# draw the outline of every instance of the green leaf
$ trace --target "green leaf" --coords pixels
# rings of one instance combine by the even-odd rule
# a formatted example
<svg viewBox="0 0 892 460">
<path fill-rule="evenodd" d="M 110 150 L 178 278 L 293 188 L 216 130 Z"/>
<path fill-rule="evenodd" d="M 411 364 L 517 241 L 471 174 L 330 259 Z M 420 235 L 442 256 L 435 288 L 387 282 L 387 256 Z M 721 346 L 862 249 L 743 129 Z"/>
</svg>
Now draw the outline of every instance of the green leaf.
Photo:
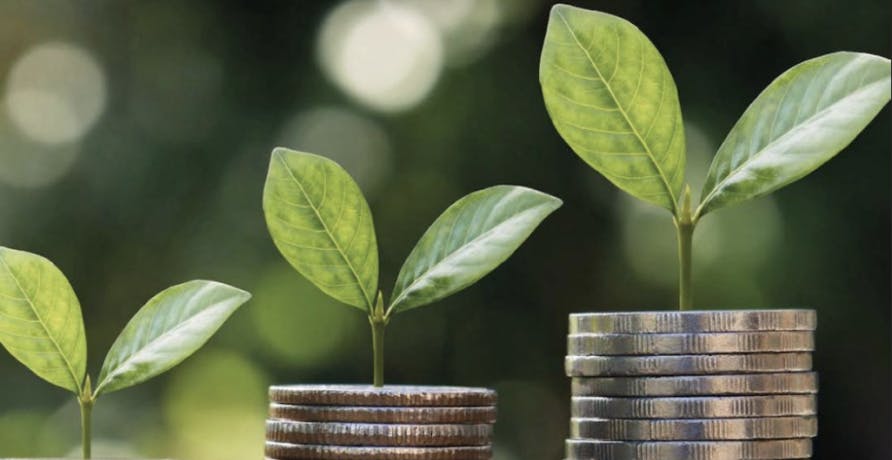
<svg viewBox="0 0 892 460">
<path fill-rule="evenodd" d="M 209 340 L 235 310 L 252 297 L 249 293 L 222 283 L 197 280 L 170 287 L 151 298 L 130 321 L 116 340 L 107 355 L 100 374 L 96 395 L 107 393 L 135 385 L 154 377 L 172 368 L 190 356 Z"/>
<path fill-rule="evenodd" d="M 561 205 L 561 200 L 538 191 L 523 187 L 502 185 L 489 188 L 469 194 L 449 207 L 427 230 L 408 257 L 399 274 L 392 296 L 390 310 L 397 312 L 425 305 L 454 293 L 472 284 L 497 267 L 509 257 L 544 219 Z"/>
<path fill-rule="evenodd" d="M 631 23 L 615 16 L 565 5 L 555 5 L 551 11 L 540 62 L 539 77 L 547 110 L 558 132 L 575 153 L 619 188 L 638 198 L 675 212 L 684 179 L 685 159 L 685 139 L 677 91 L 672 77 L 661 55 L 644 34 Z"/>
<path fill-rule="evenodd" d="M 371 212 L 360 189 L 347 172 L 336 163 L 321 156 L 276 147 L 273 153 L 264 191 L 263 204 L 267 224 L 274 242 L 287 261 L 299 272 L 327 294 L 346 304 L 370 311 L 374 304 L 378 280 L 378 251 Z"/>
<path fill-rule="evenodd" d="M 697 217 L 722 207 L 767 194 L 807 175 L 841 151 L 863 130 L 890 99 L 890 60 L 863 53 L 839 52 L 812 59 L 799 64 L 785 72 L 768 86 L 747 109 L 721 145 L 711 166 L 702 194 L 703 198 Z"/>
<path fill-rule="evenodd" d="M 87 347 L 83 319 L 79 302 L 65 275 L 49 260 L 36 254 L 0 247 L 0 343 L 19 361 L 44 380 L 80 395 L 86 369 Z"/>
</svg>

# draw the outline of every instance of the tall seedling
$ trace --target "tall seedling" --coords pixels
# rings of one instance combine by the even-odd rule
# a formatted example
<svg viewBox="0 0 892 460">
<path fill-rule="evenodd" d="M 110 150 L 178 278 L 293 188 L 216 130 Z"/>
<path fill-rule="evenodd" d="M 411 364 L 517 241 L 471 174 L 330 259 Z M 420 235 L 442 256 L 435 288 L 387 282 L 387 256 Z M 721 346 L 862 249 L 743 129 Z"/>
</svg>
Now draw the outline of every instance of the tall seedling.
<svg viewBox="0 0 892 460">
<path fill-rule="evenodd" d="M 278 148 L 273 151 L 263 197 L 263 204 L 267 224 L 274 243 L 285 258 L 296 270 L 328 295 L 367 314 L 372 331 L 374 362 L 374 386 L 383 386 L 384 331 L 393 315 L 432 303 L 471 285 L 504 262 L 546 217 L 562 204 L 559 199 L 531 189 L 517 186 L 496 186 L 469 194 L 449 207 L 427 230 L 405 261 L 387 303 L 378 287 L 378 252 L 371 211 L 357 184 L 336 162 L 313 154 Z"/>
<path fill-rule="evenodd" d="M 709 212 L 767 194 L 807 175 L 841 151 L 863 130 L 890 99 L 890 59 L 862 53 L 836 52 L 806 61 L 789 69 L 772 82 L 744 112 L 716 153 L 703 188 L 699 205 L 692 204 L 690 187 L 684 184 L 685 146 L 683 122 L 675 83 L 660 53 L 636 26 L 614 15 L 558 4 L 551 11 L 540 62 L 539 77 L 546 107 L 557 131 L 577 155 L 616 186 L 639 199 L 664 208 L 672 215 L 677 231 L 679 259 L 679 306 L 681 310 L 692 308 L 692 237 L 698 221 Z"/>
</svg>

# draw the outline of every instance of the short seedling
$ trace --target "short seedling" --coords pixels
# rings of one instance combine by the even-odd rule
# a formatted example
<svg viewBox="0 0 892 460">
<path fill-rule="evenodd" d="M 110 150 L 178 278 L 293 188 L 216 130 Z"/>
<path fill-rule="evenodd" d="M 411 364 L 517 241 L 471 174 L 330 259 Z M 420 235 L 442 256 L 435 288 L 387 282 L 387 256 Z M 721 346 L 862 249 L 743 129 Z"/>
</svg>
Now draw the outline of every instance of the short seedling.
<svg viewBox="0 0 892 460">
<path fill-rule="evenodd" d="M 83 453 L 85 459 L 91 458 L 91 414 L 96 399 L 101 395 L 141 383 L 170 369 L 184 360 L 206 343 L 232 313 L 251 297 L 249 293 L 222 283 L 197 280 L 170 287 L 150 299 L 129 322 L 112 346 L 106 357 L 94 390 L 90 377 L 86 374 L 87 346 L 80 304 L 65 275 L 48 259 L 26 252 L 0 247 L 0 342 L 9 353 L 38 376 L 50 383 L 71 391 L 76 395 L 81 408 Z"/>
<path fill-rule="evenodd" d="M 372 330 L 374 361 L 374 386 L 383 386 L 384 330 L 393 315 L 434 302 L 469 286 L 497 267 L 509 257 L 547 216 L 562 204 L 559 199 L 531 189 L 517 186 L 497 186 L 471 193 L 450 206 L 427 230 L 408 257 L 400 271 L 389 301 L 385 306 L 383 293 L 378 290 L 378 250 L 371 212 L 362 192 L 347 172 L 331 160 L 312 154 L 278 148 L 273 151 L 263 197 L 263 203 L 267 224 L 274 243 L 288 262 L 302 275 L 331 297 L 367 313 Z"/>
<path fill-rule="evenodd" d="M 768 194 L 807 175 L 845 148 L 890 100 L 890 60 L 864 53 L 838 52 L 805 61 L 786 71 L 770 84 L 744 112 L 717 151 L 696 208 L 692 205 L 690 187 L 684 184 L 685 154 L 684 130 L 676 87 L 662 56 L 644 34 L 630 22 L 608 14 L 557 4 L 551 12 L 540 62 L 539 76 L 546 107 L 557 131 L 577 155 L 616 186 L 639 199 L 667 209 L 672 214 L 677 231 L 679 258 L 679 305 L 682 310 L 692 308 L 692 237 L 698 221 L 710 211 Z"/>
</svg>

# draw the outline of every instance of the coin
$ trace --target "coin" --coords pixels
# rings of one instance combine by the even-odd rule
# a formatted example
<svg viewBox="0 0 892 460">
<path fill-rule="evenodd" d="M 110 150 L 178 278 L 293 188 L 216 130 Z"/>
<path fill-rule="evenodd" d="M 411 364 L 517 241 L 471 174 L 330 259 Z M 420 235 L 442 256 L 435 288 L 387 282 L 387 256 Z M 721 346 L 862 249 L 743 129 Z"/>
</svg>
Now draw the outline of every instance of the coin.
<svg viewBox="0 0 892 460">
<path fill-rule="evenodd" d="M 495 391 L 483 388 L 448 387 L 438 386 L 407 386 L 391 385 L 383 387 L 375 387 L 367 385 L 285 385 L 269 387 L 269 397 L 272 402 L 285 404 L 308 405 L 384 406 L 492 406 L 496 404 L 497 397 Z"/>
<path fill-rule="evenodd" d="M 816 415 L 817 411 L 817 401 L 815 395 L 761 395 L 755 396 L 689 397 L 641 398 L 592 397 L 572 397 L 571 412 L 573 417 L 587 417 L 629 419 L 676 419 L 699 418 L 736 418 Z"/>
<path fill-rule="evenodd" d="M 812 355 L 808 353 L 766 353 L 760 354 L 682 355 L 648 356 L 567 356 L 565 360 L 565 369 L 568 376 L 637 376 L 660 375 L 689 375 L 735 373 L 752 373 L 806 371 L 812 369 Z"/>
<path fill-rule="evenodd" d="M 495 423 L 497 411 L 495 406 L 445 407 L 407 407 L 341 406 L 287 405 L 272 402 L 269 409 L 270 418 L 296 421 L 323 422 L 393 423 L 442 424 L 467 423 Z"/>
<path fill-rule="evenodd" d="M 377 424 L 355 423 L 308 422 L 268 420 L 266 424 L 266 439 L 272 441 L 306 444 L 352 446 L 395 446 L 418 447 L 472 446 L 488 445 L 492 440 L 492 424 Z"/>
<path fill-rule="evenodd" d="M 576 396 L 615 396 L 636 397 L 659 396 L 734 395 L 785 394 L 815 394 L 818 390 L 818 378 L 815 372 L 800 372 L 798 373 L 742 374 L 694 376 L 640 377 L 586 378 L 572 378 L 572 393 Z"/>
<path fill-rule="evenodd" d="M 671 460 L 753 460 L 810 458 L 812 454 L 812 439 L 786 439 L 784 440 L 692 442 L 629 442 L 582 440 L 566 440 L 566 455 L 568 459 L 602 459 Z"/>
<path fill-rule="evenodd" d="M 265 446 L 265 453 L 268 458 L 282 460 L 431 460 L 490 460 L 492 456 L 492 446 L 433 447 L 384 447 L 362 446 L 333 446 L 296 444 L 266 441 Z"/>
<path fill-rule="evenodd" d="M 570 334 L 593 332 L 614 333 L 683 333 L 706 332 L 782 331 L 813 331 L 818 323 L 815 310 L 800 310 L 738 310 L 716 311 L 672 311 L 650 312 L 590 313 L 570 314 Z"/>
<path fill-rule="evenodd" d="M 813 437 L 817 435 L 817 419 L 813 416 L 796 417 L 744 418 L 704 419 L 617 419 L 575 418 L 571 419 L 570 428 L 571 438 L 588 438 L 609 440 L 636 441 L 717 440 L 737 440 L 782 439 Z"/>
<path fill-rule="evenodd" d="M 590 333 L 572 334 L 568 336 L 568 355 L 665 355 L 782 352 L 814 351 L 814 333 L 810 331 L 766 331 L 761 332 L 711 333 L 675 334 L 608 334 Z"/>
</svg>

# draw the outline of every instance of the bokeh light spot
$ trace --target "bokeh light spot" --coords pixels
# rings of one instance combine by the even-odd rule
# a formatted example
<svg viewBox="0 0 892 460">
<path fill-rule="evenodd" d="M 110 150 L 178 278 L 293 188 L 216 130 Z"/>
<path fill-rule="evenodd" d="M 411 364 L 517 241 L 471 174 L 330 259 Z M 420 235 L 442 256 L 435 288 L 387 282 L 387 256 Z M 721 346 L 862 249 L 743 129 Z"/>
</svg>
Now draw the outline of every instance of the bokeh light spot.
<svg viewBox="0 0 892 460">
<path fill-rule="evenodd" d="M 78 143 L 68 143 L 51 145 L 34 141 L 23 135 L 4 114 L 0 114 L 0 182 L 11 186 L 23 188 L 38 188 L 50 185 L 60 179 L 71 167 L 77 158 L 80 148 Z"/>
<path fill-rule="evenodd" d="M 327 157 L 337 162 L 349 172 L 361 187 L 366 196 L 373 196 L 391 173 L 391 144 L 387 134 L 381 126 L 373 120 L 348 109 L 336 107 L 318 107 L 297 114 L 284 124 L 277 144 L 298 150 L 316 153 Z"/>
<path fill-rule="evenodd" d="M 16 127 L 29 138 L 40 143 L 56 144 L 76 141 L 83 137 L 96 122 L 105 108 L 107 91 L 105 77 L 96 60 L 87 50 L 68 43 L 45 43 L 29 49 L 13 66 L 7 82 L 5 102 L 6 111 Z"/>
<path fill-rule="evenodd" d="M 365 321 L 363 312 L 335 301 L 317 289 L 292 269 L 284 263 L 268 271 L 257 284 L 250 312 L 256 329 L 264 346 L 262 352 L 291 368 L 302 369 L 317 368 L 327 362 L 337 363 L 347 349 L 351 339 L 355 337 Z"/>
<path fill-rule="evenodd" d="M 164 414 L 170 427 L 177 457 L 198 460 L 241 460 L 257 457 L 259 446 L 263 446 L 266 399 L 268 380 L 257 366 L 239 354 L 220 350 L 206 350 L 188 361 L 173 374 L 163 399 Z"/>
<path fill-rule="evenodd" d="M 443 45 L 436 27 L 429 19 L 414 9 L 394 2 L 363 0 L 352 0 L 335 8 L 323 23 L 318 42 L 319 57 L 323 68 L 331 79 L 348 94 L 363 104 L 380 111 L 395 112 L 409 109 L 423 100 L 435 86 L 441 72 L 443 63 Z"/>
</svg>

